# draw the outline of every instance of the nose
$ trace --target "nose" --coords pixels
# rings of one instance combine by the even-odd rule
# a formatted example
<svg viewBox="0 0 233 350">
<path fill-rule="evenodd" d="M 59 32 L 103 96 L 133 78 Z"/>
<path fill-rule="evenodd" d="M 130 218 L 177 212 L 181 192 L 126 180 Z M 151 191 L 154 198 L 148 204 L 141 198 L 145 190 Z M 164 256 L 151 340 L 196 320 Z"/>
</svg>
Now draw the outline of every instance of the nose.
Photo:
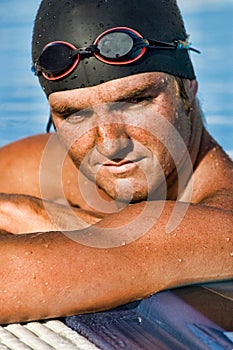
<svg viewBox="0 0 233 350">
<path fill-rule="evenodd" d="M 97 138 L 96 147 L 99 153 L 108 158 L 112 160 L 119 160 L 124 159 L 127 155 L 133 148 L 133 144 L 124 128 L 124 125 L 120 123 L 112 123 L 110 124 L 106 124 L 98 125 L 97 130 Z"/>
</svg>

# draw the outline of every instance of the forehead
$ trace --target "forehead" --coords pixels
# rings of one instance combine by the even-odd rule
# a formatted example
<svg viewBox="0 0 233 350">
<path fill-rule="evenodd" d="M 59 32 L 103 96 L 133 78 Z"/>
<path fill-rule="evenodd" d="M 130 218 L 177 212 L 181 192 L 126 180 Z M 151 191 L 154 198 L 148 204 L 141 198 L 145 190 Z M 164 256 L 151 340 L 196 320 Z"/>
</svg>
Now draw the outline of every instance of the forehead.
<svg viewBox="0 0 233 350">
<path fill-rule="evenodd" d="M 116 100 L 127 98 L 127 96 L 144 94 L 146 90 L 152 89 L 159 90 L 163 90 L 174 82 L 174 77 L 165 73 L 155 72 L 151 73 L 143 73 L 131 76 L 113 80 L 93 87 L 89 87 L 76 89 L 72 90 L 62 91 L 52 93 L 49 97 L 49 102 L 53 107 L 57 106 L 62 103 L 71 103 L 77 101 L 82 102 L 89 105 L 101 102 L 118 101 Z M 83 104 L 82 108 L 86 108 Z"/>
</svg>

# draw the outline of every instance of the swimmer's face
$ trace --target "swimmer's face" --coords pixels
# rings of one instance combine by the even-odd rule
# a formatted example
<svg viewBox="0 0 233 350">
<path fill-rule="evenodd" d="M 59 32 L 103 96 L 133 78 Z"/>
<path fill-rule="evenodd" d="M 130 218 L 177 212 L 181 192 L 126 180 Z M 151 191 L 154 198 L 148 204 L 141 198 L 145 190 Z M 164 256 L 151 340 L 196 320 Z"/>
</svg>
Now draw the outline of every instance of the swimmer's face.
<svg viewBox="0 0 233 350">
<path fill-rule="evenodd" d="M 164 73 L 145 73 L 110 81 L 97 86 L 52 93 L 49 97 L 52 116 L 59 135 L 66 146 L 73 161 L 80 170 L 100 188 L 106 192 L 111 198 L 126 201 L 130 198 L 132 202 L 144 200 L 150 194 L 159 199 L 159 193 L 164 184 L 171 186 L 170 180 L 175 172 L 175 164 L 181 164 L 184 159 L 189 144 L 191 133 L 191 122 L 180 96 L 177 84 L 173 77 Z"/>
</svg>

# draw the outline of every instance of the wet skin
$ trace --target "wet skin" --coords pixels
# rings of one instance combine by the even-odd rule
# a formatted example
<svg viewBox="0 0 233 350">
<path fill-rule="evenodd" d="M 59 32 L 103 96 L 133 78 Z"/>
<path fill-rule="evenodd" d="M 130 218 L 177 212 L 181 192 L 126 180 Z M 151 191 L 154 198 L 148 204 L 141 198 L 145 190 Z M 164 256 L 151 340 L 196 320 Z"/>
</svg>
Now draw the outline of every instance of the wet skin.
<svg viewBox="0 0 233 350">
<path fill-rule="evenodd" d="M 187 114 L 179 95 L 178 88 L 173 77 L 160 73 L 149 73 L 114 81 L 97 87 L 54 93 L 50 95 L 49 99 L 53 120 L 59 135 L 69 151 L 69 155 L 78 168 L 92 181 L 108 195 L 113 199 L 138 201 L 145 200 L 149 193 L 150 199 L 161 199 L 161 189 L 164 185 L 165 177 L 167 182 L 168 198 L 172 196 L 176 182 L 174 178 L 175 166 L 180 166 L 185 161 L 188 151 L 194 156 L 197 154 L 200 141 L 200 133 L 193 144 L 193 135 L 195 131 L 191 124 L 191 114 Z M 190 91 L 191 100 L 195 98 L 195 93 Z"/>
<path fill-rule="evenodd" d="M 0 151 L 0 191 L 5 193 L 0 195 L 1 234 L 0 239 L 1 273 L 0 286 L 0 323 L 6 323 L 61 316 L 106 309 L 134 300 L 140 299 L 158 291 L 183 285 L 207 281 L 232 279 L 233 225 L 232 211 L 233 205 L 233 169 L 232 162 L 204 128 L 196 99 L 197 81 L 184 81 L 191 109 L 187 112 L 180 98 L 174 78 L 161 73 L 149 73 L 112 81 L 95 87 L 54 93 L 48 97 L 57 134 L 34 136 L 3 147 Z M 175 206 L 182 212 L 184 201 L 191 203 L 181 221 L 171 233 L 167 235 L 166 227 Z M 102 198 L 116 204 L 109 213 L 101 213 Z M 86 198 L 81 195 L 78 173 L 77 166 L 83 174 L 81 185 L 91 189 Z M 132 235 L 145 228 L 145 223 L 151 222 L 150 228 L 139 238 L 131 242 Z M 95 243 L 89 246 L 73 239 L 77 235 L 82 238 L 91 237 Z M 56 203 L 65 199 L 73 205 L 75 216 L 70 214 L 69 208 Z M 147 218 L 140 216 L 149 194 L 150 204 Z M 47 213 L 53 213 L 64 231 L 60 232 Z M 115 198 L 126 202 L 122 210 L 118 210 L 118 203 Z M 106 244 L 105 248 L 96 247 L 101 237 Z M 110 237 L 108 229 L 117 228 L 115 236 Z M 71 158 L 63 156 L 68 152 L 60 143 L 65 143 Z M 133 225 L 131 230 L 125 230 L 129 222 Z M 160 203 L 164 206 L 162 212 L 158 214 Z M 192 171 L 186 169 L 190 162 L 193 166 Z M 93 232 L 91 225 L 99 230 Z M 53 147 L 48 147 L 51 138 Z M 42 197 L 50 200 L 46 204 Z M 179 191 L 179 201 L 175 200 Z M 166 183 L 167 193 L 163 191 Z"/>
</svg>

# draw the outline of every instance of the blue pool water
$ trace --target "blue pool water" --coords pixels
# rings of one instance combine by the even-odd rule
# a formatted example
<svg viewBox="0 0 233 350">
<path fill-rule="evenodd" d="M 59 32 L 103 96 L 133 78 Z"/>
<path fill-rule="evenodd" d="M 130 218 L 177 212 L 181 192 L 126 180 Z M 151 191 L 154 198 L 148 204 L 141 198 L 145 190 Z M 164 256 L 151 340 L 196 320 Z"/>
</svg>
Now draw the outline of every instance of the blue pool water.
<svg viewBox="0 0 233 350">
<path fill-rule="evenodd" d="M 232 64 L 233 50 L 233 0 L 197 0 L 193 1 L 183 0 L 178 0 L 184 17 L 187 30 L 191 35 L 193 46 L 201 50 L 202 55 L 192 54 L 194 64 L 199 84 L 199 98 L 204 111 L 208 128 L 213 135 L 229 154 L 233 157 L 233 119 L 231 113 L 233 105 L 233 68 Z M 0 55 L 0 146 L 17 139 L 44 131 L 48 115 L 48 107 L 46 98 L 40 88 L 36 78 L 32 74 L 30 69 L 31 65 L 30 51 L 31 35 L 34 16 L 41 0 L 7 0 L 0 0 L 0 36 L 1 40 Z"/>
</svg>

